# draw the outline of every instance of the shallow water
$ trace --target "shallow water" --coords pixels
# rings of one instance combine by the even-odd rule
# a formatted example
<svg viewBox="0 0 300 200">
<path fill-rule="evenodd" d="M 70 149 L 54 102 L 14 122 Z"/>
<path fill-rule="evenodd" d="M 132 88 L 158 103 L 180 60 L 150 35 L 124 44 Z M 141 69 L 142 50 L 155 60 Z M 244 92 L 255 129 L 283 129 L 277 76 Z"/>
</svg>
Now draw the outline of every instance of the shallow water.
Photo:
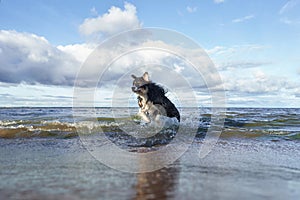
<svg viewBox="0 0 300 200">
<path fill-rule="evenodd" d="M 83 144 L 75 129 L 78 122 L 73 120 L 71 108 L 2 108 L 0 114 L 0 199 L 300 199 L 300 176 L 299 109 L 228 109 L 224 130 L 218 142 L 207 156 L 201 159 L 198 155 L 207 129 L 210 125 L 210 110 L 203 108 L 199 110 L 200 116 L 196 115 L 195 109 L 181 109 L 183 125 L 187 126 L 191 123 L 183 120 L 187 118 L 200 119 L 191 125 L 198 127 L 196 136 L 188 151 L 175 162 L 160 170 L 148 173 L 139 173 L 135 174 L 122 172 L 109 168 L 94 158 Z M 115 121 L 110 114 L 111 108 L 96 108 L 97 124 L 91 123 L 83 116 L 80 126 L 87 130 L 92 130 L 96 132 L 101 129 L 117 145 L 123 148 L 130 142 L 138 146 L 130 146 L 124 150 L 144 152 L 162 148 L 163 144 L 155 147 L 139 146 L 142 141 L 133 141 L 127 136 L 122 137 L 122 132 L 118 128 L 123 122 Z M 122 109 L 117 117 L 126 117 Z M 140 164 L 147 165 L 147 160 L 140 159 Z M 128 112 L 133 114 L 137 109 L 133 109 Z M 83 109 L 82 113 L 91 112 Z M 94 133 L 87 137 L 95 137 Z"/>
<path fill-rule="evenodd" d="M 0 195 L 1 199 L 65 199 L 177 199 L 298 199 L 300 194 L 300 168 L 299 159 L 300 153 L 299 144 L 292 141 L 286 141 L 279 143 L 249 140 L 243 141 L 236 141 L 220 140 L 209 155 L 203 159 L 198 158 L 197 153 L 201 145 L 201 141 L 195 142 L 188 151 L 178 160 L 167 167 L 155 172 L 134 174 L 117 171 L 107 167 L 96 160 L 86 151 L 78 138 L 62 140 L 58 139 L 29 139 L 0 140 L 1 148 L 0 164 L 1 170 Z"/>
</svg>

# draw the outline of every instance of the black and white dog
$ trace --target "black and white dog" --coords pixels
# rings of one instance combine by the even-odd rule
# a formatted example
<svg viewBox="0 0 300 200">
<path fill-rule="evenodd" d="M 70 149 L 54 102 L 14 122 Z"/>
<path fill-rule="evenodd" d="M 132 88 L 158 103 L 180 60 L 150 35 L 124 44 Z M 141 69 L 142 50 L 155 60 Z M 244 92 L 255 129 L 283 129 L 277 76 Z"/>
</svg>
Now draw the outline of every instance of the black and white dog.
<svg viewBox="0 0 300 200">
<path fill-rule="evenodd" d="M 132 91 L 138 95 L 138 103 L 140 107 L 140 111 L 139 114 L 143 120 L 147 123 L 154 122 L 159 124 L 169 122 L 166 124 L 172 124 L 180 122 L 180 116 L 179 112 L 175 106 L 166 96 L 166 91 L 160 86 L 150 81 L 149 75 L 146 71 L 141 78 L 134 75 L 132 75 L 133 80 L 134 78 L 133 84 Z"/>
</svg>

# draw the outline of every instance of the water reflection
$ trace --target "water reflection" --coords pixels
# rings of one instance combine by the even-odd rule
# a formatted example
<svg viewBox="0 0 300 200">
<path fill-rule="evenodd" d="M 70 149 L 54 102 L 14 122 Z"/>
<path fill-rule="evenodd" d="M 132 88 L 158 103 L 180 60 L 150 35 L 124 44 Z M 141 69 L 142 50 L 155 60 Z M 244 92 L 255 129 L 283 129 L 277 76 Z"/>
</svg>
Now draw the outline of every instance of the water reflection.
<svg viewBox="0 0 300 200">
<path fill-rule="evenodd" d="M 172 164 L 172 167 L 167 168 L 163 168 L 154 172 L 142 173 L 137 174 L 137 182 L 135 186 L 136 193 L 135 200 L 156 199 L 173 199 L 177 190 L 179 180 L 180 169 L 178 164 Z"/>
</svg>

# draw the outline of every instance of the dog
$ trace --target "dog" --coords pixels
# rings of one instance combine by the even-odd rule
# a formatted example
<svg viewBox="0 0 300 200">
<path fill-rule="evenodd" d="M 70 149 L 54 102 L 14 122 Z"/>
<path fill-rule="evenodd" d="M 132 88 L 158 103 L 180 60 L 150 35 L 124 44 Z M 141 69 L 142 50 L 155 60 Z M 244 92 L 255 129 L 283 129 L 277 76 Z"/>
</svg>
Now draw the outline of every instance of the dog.
<svg viewBox="0 0 300 200">
<path fill-rule="evenodd" d="M 162 87 L 154 83 L 150 80 L 148 72 L 145 72 L 142 77 L 138 77 L 134 75 L 131 75 L 134 80 L 133 81 L 132 91 L 138 95 L 137 100 L 138 98 L 138 104 L 140 108 L 139 114 L 143 120 L 147 123 L 153 122 L 160 123 L 163 117 L 169 118 L 176 119 L 177 123 L 181 122 L 180 121 L 180 116 L 179 112 L 175 106 L 166 96 L 166 90 Z"/>
</svg>

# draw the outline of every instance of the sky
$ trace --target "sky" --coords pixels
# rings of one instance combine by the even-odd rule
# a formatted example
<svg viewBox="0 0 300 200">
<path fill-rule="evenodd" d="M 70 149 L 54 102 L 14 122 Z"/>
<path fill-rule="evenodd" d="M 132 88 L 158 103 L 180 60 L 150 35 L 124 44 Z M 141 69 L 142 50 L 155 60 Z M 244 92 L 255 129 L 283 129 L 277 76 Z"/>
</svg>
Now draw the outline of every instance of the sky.
<svg viewBox="0 0 300 200">
<path fill-rule="evenodd" d="M 199 45 L 212 62 L 206 66 L 215 68 L 220 76 L 225 93 L 227 107 L 300 107 L 300 0 L 280 0 L 272 1 L 250 0 L 187 0 L 143 1 L 131 0 L 125 1 L 95 0 L 50 0 L 0 0 L 0 107 L 25 106 L 71 106 L 74 98 L 74 85 L 79 77 L 94 79 L 94 75 L 100 72 L 101 61 L 82 76 L 77 76 L 91 54 L 102 44 L 121 32 L 142 28 L 154 27 L 177 32 L 185 36 Z M 130 72 L 140 75 L 145 70 L 149 71 L 152 80 L 166 85 L 173 100 L 182 106 L 211 106 L 211 88 L 204 88 L 206 80 L 213 80 L 213 77 L 202 77 L 193 72 L 182 60 L 160 52 L 153 52 L 144 50 L 117 60 L 110 71 L 106 71 L 104 78 L 96 89 L 82 80 L 77 84 L 80 88 L 95 91 L 95 106 L 111 106 L 115 96 L 121 97 L 131 105 L 135 104 L 135 98 L 130 89 L 131 83 Z M 202 54 L 200 49 L 196 51 L 177 45 L 167 43 L 168 38 L 150 39 L 142 34 L 135 38 L 140 47 L 154 46 L 170 48 L 179 53 L 199 61 Z M 185 80 L 190 80 L 190 85 L 197 98 L 197 104 L 182 100 L 189 91 L 181 85 Z M 102 53 L 104 64 L 107 55 L 117 57 L 120 52 L 106 46 Z M 146 62 L 156 63 L 155 65 L 137 69 L 134 65 L 141 65 Z M 162 66 L 170 65 L 172 70 L 161 69 L 157 63 Z M 128 42 L 126 47 L 133 47 Z"/>
</svg>

